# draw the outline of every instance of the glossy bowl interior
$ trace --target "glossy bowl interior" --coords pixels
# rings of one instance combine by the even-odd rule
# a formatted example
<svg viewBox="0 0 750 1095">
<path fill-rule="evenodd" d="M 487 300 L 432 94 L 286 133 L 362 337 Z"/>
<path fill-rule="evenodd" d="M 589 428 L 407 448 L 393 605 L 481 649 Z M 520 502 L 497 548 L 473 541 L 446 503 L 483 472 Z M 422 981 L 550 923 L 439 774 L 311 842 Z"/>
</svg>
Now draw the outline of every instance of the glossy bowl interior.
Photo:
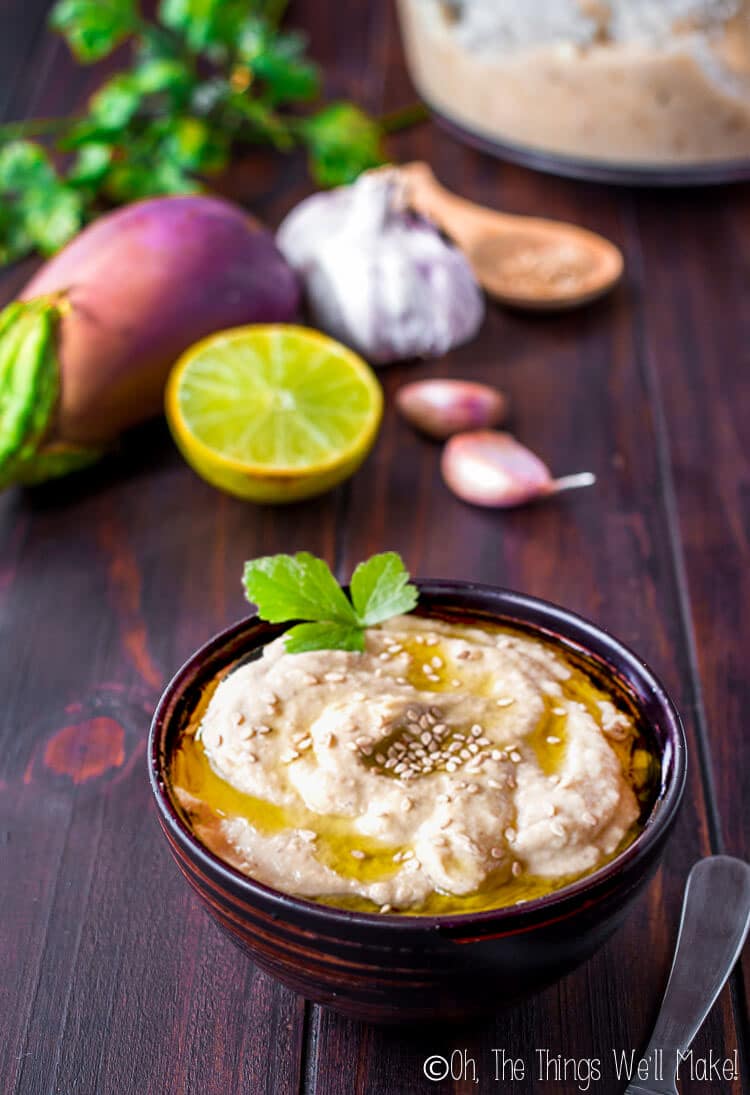
<svg viewBox="0 0 750 1095">
<path fill-rule="evenodd" d="M 584 658 L 590 671 L 613 689 L 627 694 L 654 740 L 661 762 L 660 786 L 641 834 L 610 863 L 575 883 L 542 898 L 490 911 L 435 917 L 363 913 L 326 906 L 275 890 L 251 879 L 219 859 L 196 838 L 170 794 L 167 774 L 171 751 L 205 684 L 234 662 L 275 638 L 285 628 L 252 618 L 243 620 L 215 637 L 188 660 L 165 690 L 152 721 L 148 752 L 149 774 L 161 825 L 180 869 L 221 927 L 267 972 L 303 995 L 355 1017 L 384 1022 L 464 1018 L 494 1010 L 550 984 L 589 957 L 611 935 L 658 864 L 683 793 L 686 770 L 686 744 L 679 716 L 660 682 L 635 654 L 601 629 L 562 608 L 516 593 L 471 583 L 420 581 L 420 613 L 467 616 L 519 627 L 566 647 L 575 658 Z"/>
</svg>

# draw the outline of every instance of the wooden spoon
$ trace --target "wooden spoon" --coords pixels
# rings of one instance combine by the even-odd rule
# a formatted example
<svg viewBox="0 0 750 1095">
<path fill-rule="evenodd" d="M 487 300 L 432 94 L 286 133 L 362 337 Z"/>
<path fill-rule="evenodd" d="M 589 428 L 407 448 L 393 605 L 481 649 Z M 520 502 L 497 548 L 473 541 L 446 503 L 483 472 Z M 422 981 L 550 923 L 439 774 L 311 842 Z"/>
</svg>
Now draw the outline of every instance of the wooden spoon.
<svg viewBox="0 0 750 1095">
<path fill-rule="evenodd" d="M 483 288 L 502 303 L 527 310 L 559 310 L 577 307 L 599 297 L 611 289 L 621 277 L 624 265 L 622 253 L 614 244 L 596 233 L 572 224 L 548 219 L 501 213 L 459 197 L 441 186 L 427 163 L 413 162 L 397 168 L 407 185 L 406 200 L 410 207 L 430 218 L 463 250 Z"/>
</svg>

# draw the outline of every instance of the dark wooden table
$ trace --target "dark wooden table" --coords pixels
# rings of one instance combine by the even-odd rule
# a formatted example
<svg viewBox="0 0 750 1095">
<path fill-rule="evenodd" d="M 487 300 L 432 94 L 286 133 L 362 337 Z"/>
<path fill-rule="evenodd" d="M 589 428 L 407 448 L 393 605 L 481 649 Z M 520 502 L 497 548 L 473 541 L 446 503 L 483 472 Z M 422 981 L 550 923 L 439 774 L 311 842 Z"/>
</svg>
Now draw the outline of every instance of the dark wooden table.
<svg viewBox="0 0 750 1095">
<path fill-rule="evenodd" d="M 354 481 L 324 498 L 283 510 L 255 508 L 213 491 L 182 464 L 161 422 L 145 427 L 110 461 L 65 483 L 0 495 L 0 949 L 0 1082 L 6 1092 L 98 1095 L 285 1093 L 407 1095 L 433 1091 L 576 1092 L 577 1083 L 535 1080 L 537 1049 L 575 1059 L 602 1058 L 603 1079 L 590 1090 L 616 1092 L 611 1053 L 643 1046 L 666 980 L 686 873 L 697 858 L 723 850 L 750 858 L 747 804 L 750 795 L 748 651 L 750 647 L 750 305 L 750 192 L 746 187 L 675 192 L 617 190 L 542 177 L 474 154 L 428 123 L 393 142 L 395 156 L 428 158 L 443 181 L 488 204 L 579 221 L 614 238 L 627 255 L 627 281 L 610 299 L 579 313 L 551 318 L 524 317 L 491 307 L 480 339 L 438 361 L 389 369 L 381 374 L 389 399 L 401 381 L 432 375 L 465 375 L 499 384 L 512 397 L 514 429 L 559 472 L 596 471 L 597 488 L 519 511 L 498 513 L 466 508 L 440 482 L 436 448 L 414 437 L 388 406 L 378 447 Z M 692 761 L 686 800 L 665 864 L 623 929 L 586 967 L 535 999 L 483 1026 L 442 1031 L 385 1031 L 349 1022 L 298 999 L 252 967 L 207 919 L 170 860 L 150 800 L 144 754 L 150 713 L 165 681 L 195 646 L 245 612 L 239 574 L 247 556 L 305 548 L 324 555 L 346 576 L 359 559 L 378 549 L 397 548 L 415 574 L 481 579 L 558 601 L 606 626 L 641 652 L 666 682 L 684 714 Z M 353 95 L 375 111 L 411 100 L 391 5 L 369 0 L 304 0 L 293 11 L 327 70 L 330 95 Z M 44 32 L 45 0 L 0 0 L 0 112 L 9 119 L 76 108 L 98 77 L 73 65 L 60 42 Z M 236 173 L 235 194 L 273 225 L 308 189 L 302 163 L 261 154 Z M 737 1056 L 746 1075 L 750 1051 L 745 991 L 739 970 L 696 1040 L 697 1055 Z M 426 1056 L 456 1050 L 476 1058 L 480 1078 L 430 1083 L 421 1072 Z M 525 1080 L 495 1083 L 492 1048 L 505 1048 L 528 1063 Z M 3 273 L 0 289 L 7 300 L 29 274 L 30 264 Z M 740 1092 L 742 1084 L 684 1082 L 684 1093 Z"/>
</svg>

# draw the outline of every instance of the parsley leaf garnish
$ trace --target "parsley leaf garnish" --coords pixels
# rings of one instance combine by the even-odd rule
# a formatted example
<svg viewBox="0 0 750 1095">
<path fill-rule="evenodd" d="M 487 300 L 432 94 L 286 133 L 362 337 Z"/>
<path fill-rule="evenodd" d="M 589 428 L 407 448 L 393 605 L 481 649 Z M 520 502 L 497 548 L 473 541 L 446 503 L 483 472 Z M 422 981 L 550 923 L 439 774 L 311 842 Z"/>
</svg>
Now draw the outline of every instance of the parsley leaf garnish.
<svg viewBox="0 0 750 1095">
<path fill-rule="evenodd" d="M 360 564 L 355 570 L 351 580 L 351 599 L 347 596 L 325 562 L 305 551 L 293 555 L 279 554 L 248 561 L 245 565 L 243 581 L 247 598 L 256 604 L 261 618 L 273 623 L 301 620 L 285 634 L 285 645 L 289 654 L 330 648 L 363 652 L 365 629 L 399 614 L 410 612 L 417 604 L 418 590 L 409 580 L 409 575 L 399 555 L 394 552 L 381 553 Z"/>
</svg>

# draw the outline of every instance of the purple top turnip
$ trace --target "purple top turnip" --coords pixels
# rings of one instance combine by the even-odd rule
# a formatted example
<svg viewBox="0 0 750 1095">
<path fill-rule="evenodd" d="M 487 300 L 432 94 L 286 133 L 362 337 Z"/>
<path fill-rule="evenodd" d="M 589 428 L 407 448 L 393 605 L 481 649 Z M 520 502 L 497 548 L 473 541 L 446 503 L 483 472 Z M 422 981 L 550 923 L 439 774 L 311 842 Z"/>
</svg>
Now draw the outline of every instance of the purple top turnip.
<svg viewBox="0 0 750 1095">
<path fill-rule="evenodd" d="M 137 203 L 98 219 L 41 269 L 19 295 L 29 306 L 10 305 L 0 317 L 0 483 L 44 477 L 44 450 L 105 447 L 129 427 L 160 412 L 165 381 L 173 362 L 194 342 L 218 330 L 255 322 L 286 322 L 295 318 L 300 298 L 298 280 L 276 246 L 272 234 L 244 210 L 222 200 L 200 195 L 159 198 Z M 20 322 L 39 336 L 35 324 L 42 315 L 50 329 L 49 338 L 37 337 L 39 359 L 34 370 L 3 362 L 9 338 L 30 352 L 26 328 L 20 339 Z M 51 412 L 39 423 L 40 375 Z M 7 393 L 13 394 L 14 405 L 6 420 Z M 39 373 L 33 382 L 24 378 Z"/>
</svg>

